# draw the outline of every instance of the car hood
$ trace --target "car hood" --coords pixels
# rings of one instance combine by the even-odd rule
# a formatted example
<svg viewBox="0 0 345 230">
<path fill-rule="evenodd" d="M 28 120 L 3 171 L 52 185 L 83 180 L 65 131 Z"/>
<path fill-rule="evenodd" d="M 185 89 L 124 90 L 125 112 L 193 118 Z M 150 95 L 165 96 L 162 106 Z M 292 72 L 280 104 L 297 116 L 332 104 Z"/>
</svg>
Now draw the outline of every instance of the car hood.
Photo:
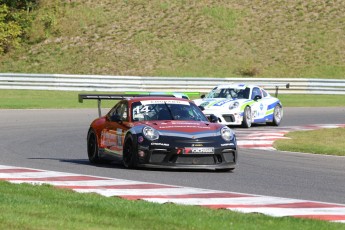
<svg viewBox="0 0 345 230">
<path fill-rule="evenodd" d="M 159 120 L 155 121 L 151 121 L 141 122 L 145 125 L 151 126 L 152 127 L 160 132 L 164 132 L 166 131 L 170 132 L 187 133 L 193 134 L 198 133 L 206 133 L 213 132 L 211 133 L 218 132 L 223 126 L 223 125 L 215 123 L 198 121 L 189 121 L 171 120 L 157 121 Z"/>
<path fill-rule="evenodd" d="M 216 98 L 205 98 L 207 99 L 199 100 L 195 101 L 196 104 L 202 106 L 206 109 L 213 109 L 226 107 L 227 109 L 231 103 L 237 102 L 241 105 L 252 100 L 248 99 L 234 99 Z"/>
</svg>

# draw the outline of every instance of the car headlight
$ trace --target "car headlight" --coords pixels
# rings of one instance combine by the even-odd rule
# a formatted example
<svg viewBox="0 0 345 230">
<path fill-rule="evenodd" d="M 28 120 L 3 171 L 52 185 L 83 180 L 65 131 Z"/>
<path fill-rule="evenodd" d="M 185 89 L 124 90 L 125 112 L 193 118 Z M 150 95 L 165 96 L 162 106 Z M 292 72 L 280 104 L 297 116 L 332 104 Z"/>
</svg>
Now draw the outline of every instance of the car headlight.
<svg viewBox="0 0 345 230">
<path fill-rule="evenodd" d="M 228 127 L 226 126 L 221 129 L 221 134 L 222 138 L 226 141 L 229 141 L 233 139 L 233 131 Z"/>
<path fill-rule="evenodd" d="M 239 102 L 234 102 L 230 104 L 229 108 L 230 110 L 235 109 L 239 107 Z"/>
<path fill-rule="evenodd" d="M 159 134 L 157 130 L 151 127 L 145 126 L 143 129 L 143 134 L 147 139 L 151 141 L 156 140 L 159 138 Z"/>
</svg>

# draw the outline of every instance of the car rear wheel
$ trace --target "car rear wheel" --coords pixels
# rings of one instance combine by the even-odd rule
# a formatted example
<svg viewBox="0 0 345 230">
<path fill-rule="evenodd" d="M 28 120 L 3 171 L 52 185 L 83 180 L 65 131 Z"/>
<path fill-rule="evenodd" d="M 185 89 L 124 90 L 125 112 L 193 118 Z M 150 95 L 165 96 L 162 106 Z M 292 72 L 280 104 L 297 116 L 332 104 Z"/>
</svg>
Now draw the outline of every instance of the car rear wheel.
<svg viewBox="0 0 345 230">
<path fill-rule="evenodd" d="M 277 104 L 274 109 L 273 114 L 273 118 L 272 122 L 268 123 L 271 125 L 275 126 L 279 126 L 280 123 L 282 119 L 283 113 L 282 107 L 278 104 Z"/>
<path fill-rule="evenodd" d="M 134 147 L 132 143 L 132 141 L 126 141 L 123 153 L 123 164 L 125 168 L 132 169 L 136 168 L 138 163 L 138 157 Z"/>
<path fill-rule="evenodd" d="M 92 129 L 90 129 L 88 133 L 87 140 L 87 149 L 89 161 L 92 163 L 100 163 L 101 161 L 100 157 L 99 156 L 99 152 L 98 143 L 95 131 Z"/>
<path fill-rule="evenodd" d="M 251 127 L 252 122 L 251 119 L 252 121 L 251 109 L 248 105 L 244 110 L 243 116 L 242 127 L 248 128 Z"/>
</svg>

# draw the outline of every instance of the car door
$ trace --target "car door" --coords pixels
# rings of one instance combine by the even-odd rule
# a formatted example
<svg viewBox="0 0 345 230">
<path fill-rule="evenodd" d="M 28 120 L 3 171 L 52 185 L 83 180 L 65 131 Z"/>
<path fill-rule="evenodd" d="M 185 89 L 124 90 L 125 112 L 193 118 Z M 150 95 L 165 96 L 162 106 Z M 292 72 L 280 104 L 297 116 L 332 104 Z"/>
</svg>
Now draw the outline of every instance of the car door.
<svg viewBox="0 0 345 230">
<path fill-rule="evenodd" d="M 270 108 L 272 103 L 273 102 L 272 97 L 270 97 L 268 93 L 263 89 L 261 89 L 262 93 L 262 102 L 264 106 L 265 112 L 265 114 L 263 115 L 267 116 L 268 110 L 272 109 Z"/>
<path fill-rule="evenodd" d="M 264 99 L 263 98 L 263 94 L 260 88 L 258 87 L 253 87 L 251 97 L 252 100 L 254 100 L 254 105 L 253 103 L 252 108 L 253 118 L 255 122 L 264 122 L 264 119 L 266 115 L 267 110 L 267 106 Z"/>
<path fill-rule="evenodd" d="M 122 101 L 112 108 L 106 116 L 107 121 L 101 133 L 101 144 L 104 148 L 107 154 L 113 155 L 119 157 L 123 155 L 123 144 L 125 134 L 129 128 L 128 121 L 128 101 Z"/>
</svg>

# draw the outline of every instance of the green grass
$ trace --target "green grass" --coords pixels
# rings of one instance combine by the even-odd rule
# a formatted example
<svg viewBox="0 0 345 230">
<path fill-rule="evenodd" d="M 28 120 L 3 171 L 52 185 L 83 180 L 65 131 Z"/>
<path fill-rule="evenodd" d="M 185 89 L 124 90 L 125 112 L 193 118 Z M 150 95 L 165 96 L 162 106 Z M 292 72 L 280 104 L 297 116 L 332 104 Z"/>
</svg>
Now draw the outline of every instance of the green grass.
<svg viewBox="0 0 345 230">
<path fill-rule="evenodd" d="M 78 102 L 78 93 L 83 93 L 84 94 L 88 92 L 80 92 L 62 91 L 52 91 L 30 90 L 0 90 L 0 109 L 43 109 L 56 108 L 60 109 L 65 108 L 97 108 L 97 100 L 84 100 L 82 104 Z M 112 107 L 116 103 L 113 101 L 102 101 L 102 107 Z M 98 92 L 90 92 L 93 94 Z"/>
<path fill-rule="evenodd" d="M 88 93 L 94 94 L 102 92 L 82 92 L 60 91 L 24 90 L 0 90 L 0 109 L 32 109 L 36 108 L 40 109 L 57 108 L 96 108 L 98 103 L 94 100 L 86 100 L 82 103 L 78 103 L 78 94 L 81 93 L 83 94 Z M 281 94 L 279 97 L 285 107 L 294 107 L 298 106 L 311 107 L 318 107 L 341 106 L 345 107 L 345 102 L 342 95 L 289 95 Z M 113 101 L 102 101 L 102 107 L 111 107 L 116 103 Z M 191 100 L 200 97 L 192 93 Z"/>
<path fill-rule="evenodd" d="M 110 75 L 218 77 L 251 77 L 334 78 L 345 79 L 345 37 L 344 1 L 304 1 L 218 0 L 195 1 L 173 0 L 163 2 L 159 0 L 144 1 L 110 0 L 95 1 L 75 0 L 71 1 L 51 0 L 40 0 L 40 7 L 35 13 L 36 19 L 26 41 L 21 48 L 0 57 L 0 72 L 93 74 Z"/>
<path fill-rule="evenodd" d="M 278 97 L 282 102 L 284 107 L 344 107 L 345 105 L 344 95 L 320 95 L 308 94 L 304 95 L 300 94 L 282 94 L 278 95 Z"/>
<path fill-rule="evenodd" d="M 288 139 L 278 140 L 274 142 L 274 147 L 278 150 L 286 151 L 310 153 L 319 154 L 332 155 L 345 156 L 345 128 L 336 128 L 334 129 L 324 129 L 309 131 L 300 131 L 290 132 L 284 136 L 288 137 L 292 139 Z"/>
<path fill-rule="evenodd" d="M 286 217 L 282 218 L 275 218 L 259 214 L 242 214 L 225 210 L 216 210 L 194 206 L 187 206 L 171 204 L 156 204 L 143 201 L 130 201 L 112 197 L 108 198 L 93 194 L 79 194 L 69 190 L 61 189 L 57 189 L 47 185 L 41 186 L 35 186 L 27 184 L 12 184 L 0 181 L 0 207 L 2 211 L 0 217 L 0 229 L 36 229 L 203 229 L 207 230 L 216 229 L 251 229 L 255 230 L 264 229 L 279 229 L 286 230 L 303 229 L 307 230 L 330 229 L 345 229 L 345 225 L 338 223 L 332 223 L 325 221 L 302 219 Z"/>
</svg>

